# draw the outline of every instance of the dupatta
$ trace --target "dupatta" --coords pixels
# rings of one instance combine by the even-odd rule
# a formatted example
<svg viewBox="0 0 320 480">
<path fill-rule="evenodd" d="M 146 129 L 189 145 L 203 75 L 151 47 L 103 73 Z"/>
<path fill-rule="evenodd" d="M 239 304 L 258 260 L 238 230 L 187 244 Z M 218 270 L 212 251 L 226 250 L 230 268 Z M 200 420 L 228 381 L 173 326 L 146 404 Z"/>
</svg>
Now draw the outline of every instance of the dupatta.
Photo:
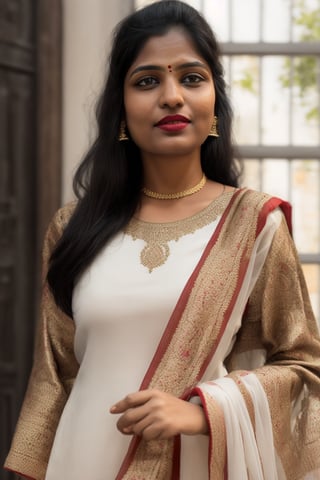
<svg viewBox="0 0 320 480">
<path fill-rule="evenodd" d="M 221 360 L 222 344 L 231 344 L 235 328 L 230 322 L 255 251 L 256 241 L 263 230 L 269 214 L 279 206 L 285 214 L 290 228 L 290 205 L 282 200 L 242 188 L 236 191 L 223 215 L 196 268 L 184 288 L 141 385 L 141 389 L 154 388 L 170 393 L 186 401 L 196 394 L 200 397 L 208 420 L 210 435 L 208 458 L 209 480 L 246 480 L 303 479 L 308 474 L 320 475 L 320 421 L 319 398 L 320 388 L 319 339 L 299 261 L 285 221 L 275 234 L 269 252 L 264 253 L 266 259 L 249 301 L 243 302 L 242 324 L 232 349 L 225 362 L 229 373 L 226 377 L 201 383 L 207 369 Z M 142 480 L 165 479 L 178 480 L 180 476 L 180 438 L 147 442 L 134 436 L 116 480 Z"/>
</svg>

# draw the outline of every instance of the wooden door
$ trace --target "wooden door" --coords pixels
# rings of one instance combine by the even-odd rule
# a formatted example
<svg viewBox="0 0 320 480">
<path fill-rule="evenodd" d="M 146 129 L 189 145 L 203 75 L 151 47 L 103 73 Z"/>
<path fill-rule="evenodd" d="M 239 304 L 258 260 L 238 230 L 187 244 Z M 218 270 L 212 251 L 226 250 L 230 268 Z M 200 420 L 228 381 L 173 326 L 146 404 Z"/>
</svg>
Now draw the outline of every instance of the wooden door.
<svg viewBox="0 0 320 480">
<path fill-rule="evenodd" d="M 23 397 L 32 362 L 33 342 L 38 309 L 40 257 L 39 253 L 44 230 L 50 217 L 60 202 L 60 75 L 61 19 L 60 2 L 52 0 L 0 0 L 0 466 L 2 466 L 9 447 Z M 18 477 L 0 468 L 0 480 L 11 480 Z"/>
</svg>

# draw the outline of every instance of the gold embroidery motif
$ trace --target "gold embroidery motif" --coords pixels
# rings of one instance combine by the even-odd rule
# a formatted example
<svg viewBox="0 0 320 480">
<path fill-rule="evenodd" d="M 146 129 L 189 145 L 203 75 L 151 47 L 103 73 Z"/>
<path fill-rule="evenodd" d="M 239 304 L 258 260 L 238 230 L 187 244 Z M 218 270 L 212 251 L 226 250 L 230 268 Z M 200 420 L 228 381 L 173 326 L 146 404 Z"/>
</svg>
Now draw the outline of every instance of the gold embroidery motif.
<svg viewBox="0 0 320 480">
<path fill-rule="evenodd" d="M 202 228 L 216 220 L 223 212 L 234 192 L 228 192 L 223 194 L 213 201 L 204 209 L 192 216 L 178 221 L 165 223 L 155 223 L 147 222 L 133 218 L 125 229 L 125 233 L 131 236 L 133 240 L 140 239 L 146 243 L 140 254 L 140 263 L 147 268 L 150 273 L 156 268 L 164 264 L 170 255 L 170 249 L 168 243 L 171 241 L 177 241 L 183 236 L 194 233 L 198 229 Z"/>
<path fill-rule="evenodd" d="M 169 247 L 167 243 L 148 243 L 142 250 L 140 255 L 141 263 L 148 268 L 150 273 L 155 268 L 160 266 L 165 263 L 165 262 L 169 256 L 170 252 Z"/>
</svg>

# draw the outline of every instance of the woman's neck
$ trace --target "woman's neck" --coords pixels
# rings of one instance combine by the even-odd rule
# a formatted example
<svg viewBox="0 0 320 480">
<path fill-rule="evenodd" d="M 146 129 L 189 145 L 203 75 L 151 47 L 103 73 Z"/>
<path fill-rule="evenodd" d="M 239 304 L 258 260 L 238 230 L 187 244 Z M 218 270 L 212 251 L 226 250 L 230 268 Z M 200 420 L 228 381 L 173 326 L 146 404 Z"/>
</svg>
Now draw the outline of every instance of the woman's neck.
<svg viewBox="0 0 320 480">
<path fill-rule="evenodd" d="M 159 200 L 142 195 L 139 208 L 135 215 L 139 219 L 150 222 L 170 222 L 180 220 L 191 216 L 206 208 L 212 201 L 220 196 L 224 192 L 234 190 L 230 187 L 226 187 L 221 184 L 207 180 L 203 188 L 195 194 L 178 199 L 168 200 Z"/>
<path fill-rule="evenodd" d="M 169 194 L 183 191 L 191 188 L 199 182 L 203 175 L 200 159 L 200 156 L 196 157 L 195 156 L 186 158 L 187 157 L 153 157 L 155 156 L 143 159 L 144 171 L 144 187 L 155 192 L 166 194 Z"/>
</svg>

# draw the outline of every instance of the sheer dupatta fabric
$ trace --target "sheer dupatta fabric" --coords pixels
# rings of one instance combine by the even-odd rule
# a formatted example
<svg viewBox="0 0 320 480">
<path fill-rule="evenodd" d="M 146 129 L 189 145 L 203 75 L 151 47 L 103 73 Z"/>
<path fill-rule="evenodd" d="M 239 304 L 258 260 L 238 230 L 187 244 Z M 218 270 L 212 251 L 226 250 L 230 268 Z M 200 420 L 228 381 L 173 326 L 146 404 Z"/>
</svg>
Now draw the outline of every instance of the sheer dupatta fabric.
<svg viewBox="0 0 320 480">
<path fill-rule="evenodd" d="M 238 480 L 313 479 L 320 467 L 319 363 L 320 347 L 318 332 L 297 255 L 285 219 L 272 213 L 280 206 L 285 213 L 290 227 L 290 208 L 287 203 L 260 193 L 245 189 L 236 191 L 197 266 L 182 293 L 140 388 L 158 388 L 187 401 L 196 396 L 200 398 L 209 424 L 210 436 L 208 458 L 210 480 Z M 171 479 L 180 479 L 180 438 L 149 442 L 134 437 L 116 480 Z"/>
</svg>

